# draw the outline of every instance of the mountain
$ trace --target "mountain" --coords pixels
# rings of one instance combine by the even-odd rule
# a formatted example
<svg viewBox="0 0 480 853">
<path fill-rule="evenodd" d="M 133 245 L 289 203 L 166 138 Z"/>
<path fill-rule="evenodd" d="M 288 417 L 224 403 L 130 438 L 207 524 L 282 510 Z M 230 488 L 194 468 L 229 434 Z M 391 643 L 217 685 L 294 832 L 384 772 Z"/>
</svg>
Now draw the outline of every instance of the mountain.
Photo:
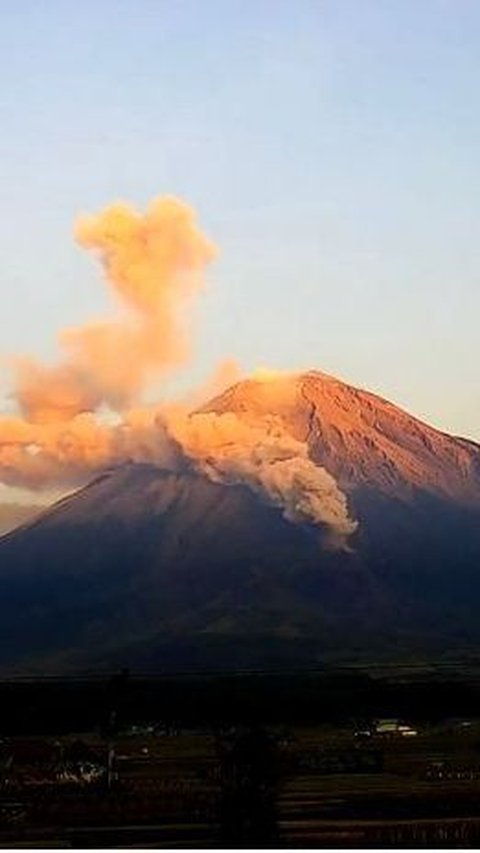
<svg viewBox="0 0 480 853">
<path fill-rule="evenodd" d="M 383 655 L 436 654 L 480 647 L 479 601 L 480 591 L 480 448 L 473 442 L 448 436 L 426 425 L 385 400 L 318 372 L 241 382 L 204 406 L 201 412 L 232 413 L 253 426 L 266 416 L 275 418 L 291 436 L 308 444 L 310 458 L 332 475 L 347 498 L 350 514 L 359 524 L 346 549 L 331 551 L 320 528 L 291 522 L 246 485 L 227 485 L 212 481 L 186 464 L 174 473 L 150 464 L 130 463 L 107 472 L 0 541 L 0 671 L 61 672 L 129 666 L 141 670 L 259 667 Z"/>
</svg>

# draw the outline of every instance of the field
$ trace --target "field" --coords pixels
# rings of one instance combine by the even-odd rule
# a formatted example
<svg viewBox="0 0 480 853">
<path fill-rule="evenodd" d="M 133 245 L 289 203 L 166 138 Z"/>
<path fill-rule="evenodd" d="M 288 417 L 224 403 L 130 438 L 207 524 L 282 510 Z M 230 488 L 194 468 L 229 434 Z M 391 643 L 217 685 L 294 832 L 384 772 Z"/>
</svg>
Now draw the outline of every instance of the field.
<svg viewBox="0 0 480 853">
<path fill-rule="evenodd" d="M 409 681 L 406 695 L 390 683 L 384 694 L 376 682 L 370 698 L 362 679 L 308 677 L 287 690 L 285 680 L 246 679 L 208 682 L 202 679 L 174 686 L 170 683 L 137 684 L 123 676 L 109 683 L 81 685 L 3 685 L 3 737 L 0 744 L 0 846 L 129 847 L 283 846 L 288 847 L 423 847 L 476 847 L 480 841 L 480 714 L 447 715 L 452 700 L 459 710 L 475 710 L 477 683 L 441 685 L 441 694 L 449 698 L 434 714 L 420 702 L 425 687 Z M 279 690 L 302 700 L 299 706 L 277 704 Z M 218 701 L 230 691 L 237 703 L 237 717 Z M 392 714 L 392 694 L 401 706 L 401 713 Z M 160 715 L 159 695 L 163 696 L 162 711 L 168 706 L 169 716 Z M 378 702 L 378 714 L 372 713 L 371 702 Z M 20 703 L 18 711 L 16 725 L 13 708 Z M 417 708 L 416 717 L 404 711 Z M 88 726 L 77 726 L 83 716 Z"/>
</svg>

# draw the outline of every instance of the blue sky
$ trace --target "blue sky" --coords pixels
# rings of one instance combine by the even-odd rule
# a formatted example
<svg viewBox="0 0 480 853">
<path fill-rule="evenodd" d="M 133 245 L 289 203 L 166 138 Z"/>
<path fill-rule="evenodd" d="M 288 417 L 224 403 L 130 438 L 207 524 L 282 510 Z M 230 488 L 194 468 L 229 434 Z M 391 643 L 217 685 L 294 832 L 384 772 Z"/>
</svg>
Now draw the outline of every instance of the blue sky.
<svg viewBox="0 0 480 853">
<path fill-rule="evenodd" d="M 247 370 L 261 363 L 278 369 L 319 368 L 380 393 L 441 428 L 480 439 L 478 365 L 480 358 L 479 154 L 480 150 L 480 3 L 473 0 L 143 0 L 4 0 L 0 9 L 0 172 L 0 244 L 2 311 L 1 353 L 26 352 L 53 359 L 57 330 L 103 312 L 109 303 L 97 267 L 72 241 L 72 223 L 79 212 L 94 212 L 113 200 L 124 199 L 142 207 L 155 194 L 176 194 L 196 207 L 202 225 L 222 250 L 200 308 L 195 362 L 180 381 L 188 384 L 207 374 L 219 358 L 235 355 Z"/>
</svg>

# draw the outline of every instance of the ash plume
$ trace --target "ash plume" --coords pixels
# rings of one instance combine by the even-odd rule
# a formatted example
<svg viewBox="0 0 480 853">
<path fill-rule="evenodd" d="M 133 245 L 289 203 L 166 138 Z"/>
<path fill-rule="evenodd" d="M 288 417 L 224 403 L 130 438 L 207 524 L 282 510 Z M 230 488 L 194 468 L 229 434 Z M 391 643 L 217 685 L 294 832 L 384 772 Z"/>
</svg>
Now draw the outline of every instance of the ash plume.
<svg viewBox="0 0 480 853">
<path fill-rule="evenodd" d="M 149 386 L 186 362 L 190 354 L 192 331 L 191 316 L 196 295 L 202 290 L 204 270 L 216 253 L 212 243 L 199 231 L 193 210 L 172 197 L 153 200 L 143 216 L 124 204 L 111 206 L 96 216 L 79 218 L 74 232 L 80 245 L 98 256 L 118 307 L 114 316 L 61 331 L 59 339 L 63 357 L 57 364 L 46 365 L 25 356 L 13 359 L 14 386 L 13 395 L 19 414 L 0 418 L 0 482 L 37 490 L 54 487 L 69 488 L 83 484 L 105 468 L 131 461 L 149 462 L 170 470 L 181 470 L 188 464 L 216 482 L 246 485 L 272 505 L 280 508 L 289 522 L 315 524 L 329 531 L 329 542 L 335 547 L 343 547 L 357 525 L 349 516 L 346 498 L 331 475 L 309 459 L 307 446 L 291 437 L 273 418 L 249 426 L 234 415 L 192 412 L 201 402 L 240 377 L 238 365 L 232 358 L 220 363 L 212 378 L 181 404 L 142 407 L 142 396 Z"/>
<path fill-rule="evenodd" d="M 186 361 L 189 354 L 190 331 L 188 319 L 194 298 L 202 288 L 204 268 L 216 253 L 213 245 L 198 229 L 193 211 L 177 199 L 161 198 L 152 202 L 143 216 L 126 205 L 112 205 L 97 216 L 81 217 L 76 224 L 75 235 L 81 246 L 96 253 L 102 263 L 107 281 L 121 309 L 115 317 L 63 330 L 58 338 L 65 357 L 58 365 L 45 366 L 32 359 L 19 359 L 14 365 L 16 376 L 15 395 L 23 415 L 31 422 L 55 422 L 69 419 L 83 412 L 94 411 L 103 404 L 116 411 L 123 411 L 137 403 L 141 393 L 150 382 Z"/>
<path fill-rule="evenodd" d="M 170 420 L 169 431 L 195 466 L 213 480 L 227 484 L 245 484 L 272 505 L 281 508 L 286 519 L 294 523 L 307 523 L 326 528 L 329 532 L 329 542 L 332 547 L 344 547 L 349 536 L 355 532 L 358 524 L 350 519 L 345 495 L 340 491 L 334 478 L 323 468 L 309 460 L 307 445 L 291 437 L 275 418 L 265 418 L 253 426 L 242 421 L 233 413 L 218 414 L 210 413 L 193 413 L 188 417 Z"/>
</svg>

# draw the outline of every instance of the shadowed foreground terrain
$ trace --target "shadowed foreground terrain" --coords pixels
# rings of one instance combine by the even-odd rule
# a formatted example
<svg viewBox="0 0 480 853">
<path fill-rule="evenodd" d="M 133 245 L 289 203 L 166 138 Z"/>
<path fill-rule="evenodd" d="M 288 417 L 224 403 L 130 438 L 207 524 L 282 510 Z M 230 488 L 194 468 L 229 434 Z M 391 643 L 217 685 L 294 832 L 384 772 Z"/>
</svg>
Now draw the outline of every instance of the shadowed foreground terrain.
<svg viewBox="0 0 480 853">
<path fill-rule="evenodd" d="M 295 675 L 291 673 L 135 678 L 125 671 L 109 679 L 3 682 L 0 686 L 0 845 L 89 847 L 142 846 L 163 847 L 248 846 L 321 847 L 434 847 L 477 846 L 480 840 L 480 673 L 475 663 L 457 665 L 457 676 L 446 666 L 328 670 Z"/>
</svg>

